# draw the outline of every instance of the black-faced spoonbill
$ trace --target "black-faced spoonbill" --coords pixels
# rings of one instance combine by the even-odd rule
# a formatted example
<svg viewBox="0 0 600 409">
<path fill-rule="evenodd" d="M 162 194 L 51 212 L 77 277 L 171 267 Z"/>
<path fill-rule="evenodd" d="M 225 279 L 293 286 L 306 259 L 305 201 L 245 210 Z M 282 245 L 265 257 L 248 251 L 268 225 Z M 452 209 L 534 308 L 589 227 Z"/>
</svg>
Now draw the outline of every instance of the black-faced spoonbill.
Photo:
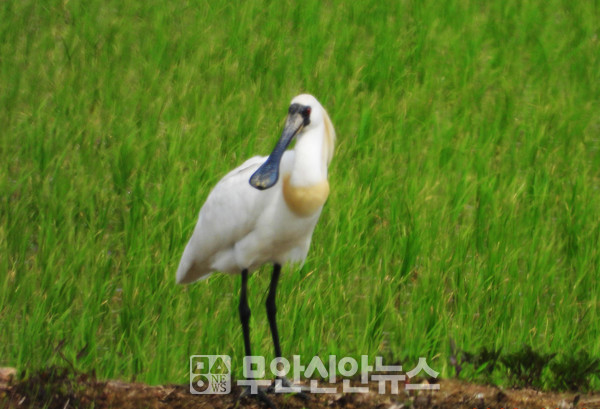
<svg viewBox="0 0 600 409">
<path fill-rule="evenodd" d="M 303 94 L 292 99 L 282 134 L 274 149 L 268 158 L 257 156 L 248 160 L 221 179 L 210 193 L 200 212 L 194 232 L 185 249 L 176 274 L 177 283 L 189 283 L 206 278 L 213 272 L 240 273 L 242 278 L 239 311 L 242 326 L 246 356 L 251 356 L 249 329 L 250 310 L 247 299 L 248 274 L 266 263 L 273 263 L 273 271 L 266 303 L 267 313 L 274 345 L 276 358 L 282 357 L 276 320 L 276 290 L 282 265 L 287 262 L 303 262 L 307 256 L 313 232 L 329 193 L 328 166 L 333 156 L 335 137 L 335 131 L 327 113 L 314 96 Z M 294 149 L 285 151 L 294 137 L 296 141 Z"/>
</svg>

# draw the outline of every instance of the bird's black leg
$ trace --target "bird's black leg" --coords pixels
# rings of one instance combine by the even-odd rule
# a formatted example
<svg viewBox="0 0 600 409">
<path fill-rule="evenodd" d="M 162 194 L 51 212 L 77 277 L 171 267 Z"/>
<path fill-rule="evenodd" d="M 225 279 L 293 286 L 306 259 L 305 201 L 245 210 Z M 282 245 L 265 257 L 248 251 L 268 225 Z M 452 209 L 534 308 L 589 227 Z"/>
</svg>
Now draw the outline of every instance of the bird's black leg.
<svg viewBox="0 0 600 409">
<path fill-rule="evenodd" d="M 273 340 L 275 351 L 275 357 L 278 358 L 282 357 L 281 351 L 278 332 L 276 321 L 276 290 L 281 270 L 281 264 L 274 264 L 274 267 L 270 284 L 270 287 L 266 302 L 266 306 L 268 319 Z"/>
<path fill-rule="evenodd" d="M 281 270 L 281 265 L 276 263 L 275 262 L 270 285 L 269 292 L 267 297 L 266 304 L 267 314 L 269 322 L 273 340 L 276 358 L 281 358 L 282 356 L 276 319 L 276 290 Z M 284 377 L 276 377 L 281 380 L 281 385 L 288 388 L 294 385 Z M 296 395 L 306 400 L 309 397 L 300 391 Z M 275 381 L 268 390 L 275 391 Z"/>
<path fill-rule="evenodd" d="M 248 270 L 244 269 L 242 272 L 242 280 L 240 296 L 240 300 L 238 308 L 243 331 L 245 352 L 245 356 L 251 356 L 250 336 L 249 331 L 249 320 L 251 315 L 251 311 L 248 304 L 247 296 L 247 292 Z"/>
<path fill-rule="evenodd" d="M 248 271 L 249 270 L 245 269 L 242 272 L 242 280 L 240 296 L 240 300 L 238 308 L 243 331 L 245 352 L 245 356 L 251 356 L 250 334 L 249 329 L 249 322 L 251 314 L 251 311 L 248 304 L 247 293 Z M 268 398 L 262 390 L 258 389 L 257 397 L 271 409 L 277 409 L 273 402 Z M 242 394 L 239 398 L 250 395 L 249 386 Z"/>
</svg>

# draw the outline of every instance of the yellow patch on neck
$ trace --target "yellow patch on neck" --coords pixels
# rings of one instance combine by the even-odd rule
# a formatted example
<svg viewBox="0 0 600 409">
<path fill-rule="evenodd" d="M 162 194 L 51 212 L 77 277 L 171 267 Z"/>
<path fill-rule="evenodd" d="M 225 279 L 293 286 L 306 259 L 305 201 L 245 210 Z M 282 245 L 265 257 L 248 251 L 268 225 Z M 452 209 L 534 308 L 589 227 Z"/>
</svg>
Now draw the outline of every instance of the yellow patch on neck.
<svg viewBox="0 0 600 409">
<path fill-rule="evenodd" d="M 310 216 L 320 209 L 324 204 L 329 194 L 329 185 L 327 179 L 314 185 L 305 187 L 299 187 L 291 185 L 290 180 L 290 174 L 288 174 L 284 177 L 283 184 L 283 193 L 284 199 L 290 210 L 294 213 L 302 217 Z"/>
</svg>

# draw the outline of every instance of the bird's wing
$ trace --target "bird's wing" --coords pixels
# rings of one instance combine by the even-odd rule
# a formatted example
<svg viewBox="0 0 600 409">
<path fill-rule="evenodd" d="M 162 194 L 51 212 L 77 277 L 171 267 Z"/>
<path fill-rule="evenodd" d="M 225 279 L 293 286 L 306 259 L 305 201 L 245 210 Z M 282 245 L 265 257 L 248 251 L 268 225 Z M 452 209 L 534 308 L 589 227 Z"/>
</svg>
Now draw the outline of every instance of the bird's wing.
<svg viewBox="0 0 600 409">
<path fill-rule="evenodd" d="M 214 259 L 222 252 L 232 249 L 236 242 L 240 240 L 253 230 L 262 208 L 269 195 L 250 186 L 249 178 L 267 158 L 258 156 L 248 160 L 221 179 L 210 193 L 199 214 L 198 220 L 192 236 L 186 247 L 177 272 L 177 283 L 189 283 L 208 276 L 213 270 Z"/>
</svg>

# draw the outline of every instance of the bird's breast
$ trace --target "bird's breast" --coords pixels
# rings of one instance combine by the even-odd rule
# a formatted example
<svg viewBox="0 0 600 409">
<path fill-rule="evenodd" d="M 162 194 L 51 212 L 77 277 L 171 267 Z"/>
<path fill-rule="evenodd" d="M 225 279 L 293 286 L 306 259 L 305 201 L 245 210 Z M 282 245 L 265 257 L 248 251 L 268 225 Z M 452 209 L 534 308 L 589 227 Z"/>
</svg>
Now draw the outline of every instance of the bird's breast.
<svg viewBox="0 0 600 409">
<path fill-rule="evenodd" d="M 322 207 L 326 201 L 329 194 L 329 185 L 326 179 L 316 184 L 309 186 L 295 186 L 290 183 L 290 174 L 284 175 L 283 184 L 283 197 L 289 209 L 298 216 L 305 217 L 312 215 Z"/>
</svg>

